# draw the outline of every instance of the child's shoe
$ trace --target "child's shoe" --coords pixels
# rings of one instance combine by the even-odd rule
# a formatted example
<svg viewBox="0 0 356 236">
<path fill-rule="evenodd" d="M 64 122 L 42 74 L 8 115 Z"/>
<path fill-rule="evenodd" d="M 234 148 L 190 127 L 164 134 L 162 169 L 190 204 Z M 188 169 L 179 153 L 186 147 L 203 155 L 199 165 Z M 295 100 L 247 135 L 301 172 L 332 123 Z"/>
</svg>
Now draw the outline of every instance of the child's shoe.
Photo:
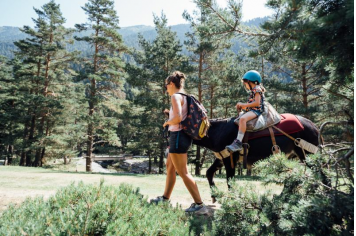
<svg viewBox="0 0 356 236">
<path fill-rule="evenodd" d="M 226 145 L 226 149 L 230 152 L 236 152 L 242 150 L 242 142 L 240 140 L 236 139 L 235 139 L 232 144 L 231 144 L 227 146 Z"/>
</svg>

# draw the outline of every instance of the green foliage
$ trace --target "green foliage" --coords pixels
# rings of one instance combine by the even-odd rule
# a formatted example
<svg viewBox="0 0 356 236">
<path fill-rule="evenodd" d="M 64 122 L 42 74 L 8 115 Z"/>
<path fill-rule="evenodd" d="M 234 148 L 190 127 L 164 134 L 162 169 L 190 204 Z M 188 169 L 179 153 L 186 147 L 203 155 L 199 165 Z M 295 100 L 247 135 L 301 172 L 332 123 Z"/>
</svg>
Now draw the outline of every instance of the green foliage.
<svg viewBox="0 0 356 236">
<path fill-rule="evenodd" d="M 180 70 L 184 72 L 184 67 L 187 63 L 187 59 L 182 53 L 182 46 L 177 37 L 176 33 L 171 30 L 167 25 L 167 17 L 163 14 L 159 17 L 154 15 L 154 22 L 157 35 L 152 41 L 147 40 L 141 35 L 139 35 L 139 45 L 143 51 L 134 50 L 133 54 L 133 58 L 136 64 L 131 63 L 127 63 L 126 69 L 129 76 L 127 80 L 132 87 L 132 91 L 136 89 L 137 92 L 133 94 L 131 107 L 126 107 L 125 115 L 131 118 L 127 122 L 132 127 L 136 127 L 137 130 L 135 139 L 136 143 L 132 145 L 135 150 L 150 156 L 160 157 L 159 164 L 160 171 L 162 174 L 163 162 L 163 155 L 166 145 L 162 136 L 162 126 L 165 118 L 162 110 L 170 108 L 170 102 L 164 87 L 165 80 L 169 74 L 176 70 Z"/>
<path fill-rule="evenodd" d="M 7 121 L 3 120 L 2 123 L 13 125 L 12 131 L 10 137 L 14 140 L 11 144 L 17 153 L 21 153 L 20 165 L 37 166 L 41 166 L 44 159 L 45 151 L 50 149 L 67 146 L 63 141 L 61 145 L 57 145 L 47 140 L 53 139 L 52 135 L 57 136 L 61 134 L 54 131 L 57 127 L 67 100 L 66 94 L 71 90 L 71 81 L 72 72 L 69 67 L 69 62 L 74 60 L 75 52 L 70 53 L 66 51 L 65 46 L 71 43 L 71 36 L 72 30 L 65 29 L 63 26 L 65 20 L 62 15 L 59 6 L 53 0 L 38 9 L 34 8 L 38 17 L 34 19 L 35 27 L 24 26 L 21 30 L 27 37 L 14 42 L 16 49 L 15 54 L 16 58 L 8 63 L 12 66 L 9 76 L 11 79 L 3 80 L 7 85 L 3 91 L 5 94 L 8 111 Z"/>
<path fill-rule="evenodd" d="M 257 189 L 254 189 L 249 186 L 238 186 L 235 180 L 231 182 L 232 187 L 227 194 L 221 192 L 217 192 L 218 200 L 222 205 L 221 210 L 218 210 L 215 215 L 215 233 L 219 235 L 337 235 L 349 235 L 353 234 L 353 228 L 354 216 L 353 212 L 354 202 L 354 192 L 353 183 L 346 180 L 342 186 L 333 171 L 324 167 L 328 160 L 324 157 L 319 155 L 308 156 L 305 165 L 293 160 L 287 160 L 283 154 L 272 156 L 266 160 L 256 163 L 254 169 L 263 180 L 266 185 L 271 183 L 284 185 L 282 193 L 273 195 L 268 192 L 260 194 Z"/>
<path fill-rule="evenodd" d="M 18 235 L 22 234 L 35 235 L 189 235 L 188 219 L 181 208 L 173 208 L 166 204 L 152 205 L 140 194 L 138 189 L 134 189 L 130 186 L 126 185 L 120 185 L 119 187 L 105 186 L 102 181 L 100 186 L 86 185 L 82 183 L 76 185 L 73 183 L 69 186 L 59 190 L 56 194 L 45 201 L 42 198 L 28 199 L 18 207 L 12 206 L 3 213 L 0 218 L 0 235 Z"/>
<path fill-rule="evenodd" d="M 330 1 L 312 0 L 296 0 L 278 1 L 270 0 L 266 5 L 275 11 L 274 16 L 260 26 L 270 35 L 259 38 L 259 46 L 253 54 L 263 54 L 273 64 L 274 70 L 282 73 L 293 79 L 292 84 L 286 84 L 286 88 L 296 86 L 296 94 L 291 97 L 300 101 L 300 106 L 294 106 L 293 112 L 307 117 L 317 122 L 321 122 L 326 119 L 330 120 L 330 113 L 336 114 L 332 120 L 353 120 L 353 83 L 354 59 L 353 50 L 354 46 L 353 1 L 349 0 L 334 0 Z M 282 96 L 279 100 L 288 99 L 289 93 L 282 88 Z"/>
<path fill-rule="evenodd" d="M 116 130 L 118 125 L 116 121 L 121 111 L 120 106 L 125 98 L 125 94 L 123 92 L 124 78 L 126 74 L 124 70 L 125 65 L 123 55 L 128 50 L 123 42 L 122 37 L 118 32 L 119 28 L 119 18 L 114 8 L 114 1 L 106 0 L 89 0 L 82 8 L 88 16 L 88 22 L 83 24 L 76 24 L 75 27 L 79 32 L 86 31 L 91 33 L 86 36 L 74 36 L 77 41 L 89 44 L 94 50 L 88 55 L 84 55 L 86 60 L 82 63 L 83 67 L 79 72 L 78 80 L 85 84 L 85 88 L 86 100 L 88 104 L 88 114 L 85 118 L 85 122 L 87 126 L 87 171 L 91 171 L 91 161 L 92 153 L 96 145 L 104 143 L 108 143 L 113 146 L 119 146 L 118 138 Z"/>
</svg>

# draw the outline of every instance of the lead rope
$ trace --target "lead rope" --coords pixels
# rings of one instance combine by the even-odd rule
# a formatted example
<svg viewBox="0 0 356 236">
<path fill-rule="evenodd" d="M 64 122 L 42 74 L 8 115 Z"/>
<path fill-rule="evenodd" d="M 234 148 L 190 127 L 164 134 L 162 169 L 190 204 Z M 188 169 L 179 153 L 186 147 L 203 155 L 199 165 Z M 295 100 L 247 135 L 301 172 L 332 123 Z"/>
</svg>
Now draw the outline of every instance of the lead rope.
<svg viewBox="0 0 356 236">
<path fill-rule="evenodd" d="M 230 152 L 230 157 L 232 170 L 233 169 L 235 168 L 233 160 L 233 152 Z"/>
<path fill-rule="evenodd" d="M 297 139 L 296 139 L 288 134 L 282 130 L 276 127 L 277 126 L 271 126 L 286 136 L 294 141 L 295 145 L 301 148 L 303 152 L 304 156 L 305 159 L 306 155 L 303 147 L 300 146 L 300 141 Z"/>
<path fill-rule="evenodd" d="M 273 130 L 271 127 L 268 127 L 270 134 L 272 142 L 272 153 L 275 155 L 279 153 L 280 153 L 280 148 L 277 144 L 275 138 Z"/>
</svg>

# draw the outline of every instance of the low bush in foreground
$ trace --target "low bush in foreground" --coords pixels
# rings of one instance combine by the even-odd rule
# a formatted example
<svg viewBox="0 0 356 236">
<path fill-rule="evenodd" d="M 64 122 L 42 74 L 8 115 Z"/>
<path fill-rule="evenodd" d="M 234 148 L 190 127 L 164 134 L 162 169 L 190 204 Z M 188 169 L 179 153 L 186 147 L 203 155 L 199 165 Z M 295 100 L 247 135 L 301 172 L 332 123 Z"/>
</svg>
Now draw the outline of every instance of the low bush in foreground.
<svg viewBox="0 0 356 236">
<path fill-rule="evenodd" d="M 284 155 L 277 155 L 256 164 L 254 169 L 263 180 L 264 184 L 281 184 L 284 188 L 280 194 L 265 193 L 261 194 L 255 189 L 248 185 L 242 186 L 231 180 L 232 187 L 228 193 L 222 192 L 216 192 L 215 194 L 222 205 L 221 210 L 215 211 L 214 230 L 215 235 L 354 235 L 354 192 L 353 181 L 340 181 L 340 179 L 331 168 L 327 168 L 325 164 L 328 160 L 319 155 L 308 156 L 305 164 L 301 164 L 297 161 L 287 160 Z"/>
<path fill-rule="evenodd" d="M 119 187 L 105 186 L 102 181 L 101 186 L 85 185 L 82 182 L 77 185 L 73 184 L 60 190 L 46 201 L 41 198 L 27 199 L 18 207 L 9 207 L 0 217 L 0 235 L 189 235 L 189 219 L 181 208 L 173 208 L 167 204 L 151 205 L 147 201 L 138 191 L 127 185 L 120 185 Z"/>
</svg>

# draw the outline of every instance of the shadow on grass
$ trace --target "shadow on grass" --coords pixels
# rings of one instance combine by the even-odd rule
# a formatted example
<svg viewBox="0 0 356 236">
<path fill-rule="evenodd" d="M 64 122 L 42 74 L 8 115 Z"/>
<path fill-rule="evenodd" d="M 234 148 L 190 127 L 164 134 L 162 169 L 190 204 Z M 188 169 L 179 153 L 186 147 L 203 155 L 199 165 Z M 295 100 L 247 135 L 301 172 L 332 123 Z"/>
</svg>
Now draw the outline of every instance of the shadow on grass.
<svg viewBox="0 0 356 236">
<path fill-rule="evenodd" d="M 189 217 L 189 234 L 192 235 L 214 235 L 212 234 L 213 226 L 213 222 L 214 218 L 213 213 L 212 214 L 206 215 L 193 215 Z"/>
<path fill-rule="evenodd" d="M 14 166 L 10 165 L 12 166 L 4 166 L 10 171 L 21 171 L 22 168 L 25 172 L 33 173 L 50 174 L 54 173 L 67 174 L 89 175 L 94 175 L 115 176 L 131 176 L 140 177 L 155 176 L 159 176 L 162 174 L 142 174 L 123 172 L 125 173 L 110 173 L 90 172 L 84 172 L 80 171 L 80 172 L 75 171 L 59 170 L 54 170 L 53 167 L 38 167 L 18 166 Z"/>
<path fill-rule="evenodd" d="M 235 175 L 234 179 L 236 180 L 249 181 L 261 181 L 262 179 L 261 177 L 257 176 L 238 175 Z M 226 175 L 224 174 L 216 174 L 215 173 L 214 178 L 222 179 L 226 179 Z M 194 175 L 194 177 L 206 178 L 206 176 L 204 175 Z"/>
<path fill-rule="evenodd" d="M 158 176 L 160 174 L 146 174 L 128 173 L 109 173 L 91 172 L 85 172 L 67 171 L 54 171 L 56 170 L 48 172 L 46 173 L 53 173 L 70 174 L 74 174 L 91 175 L 95 175 L 112 176 L 127 176 L 144 177 L 153 176 L 157 175 Z"/>
</svg>

